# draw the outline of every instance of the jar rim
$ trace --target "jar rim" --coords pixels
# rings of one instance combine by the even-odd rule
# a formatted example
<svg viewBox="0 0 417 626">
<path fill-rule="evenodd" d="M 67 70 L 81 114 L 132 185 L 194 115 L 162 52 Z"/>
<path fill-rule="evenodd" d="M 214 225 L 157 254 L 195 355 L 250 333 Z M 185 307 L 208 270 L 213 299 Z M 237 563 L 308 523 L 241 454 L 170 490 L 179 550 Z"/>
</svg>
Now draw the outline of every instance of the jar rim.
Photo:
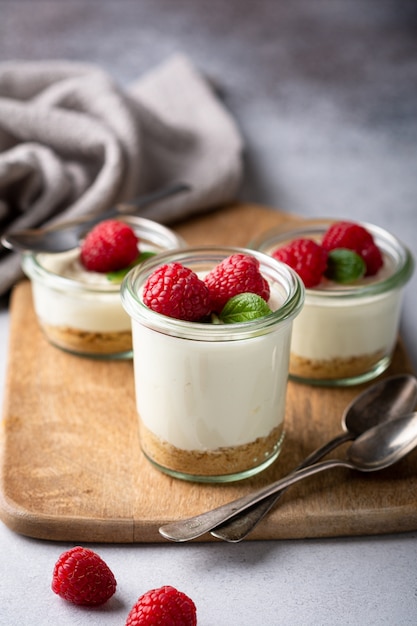
<svg viewBox="0 0 417 626">
<path fill-rule="evenodd" d="M 332 285 L 331 289 L 317 287 L 311 288 L 306 288 L 306 296 L 310 297 L 343 298 L 360 298 L 383 293 L 403 286 L 412 276 L 414 269 L 414 259 L 409 249 L 395 236 L 383 228 L 367 222 L 355 222 L 369 231 L 374 238 L 375 242 L 390 259 L 394 265 L 394 271 L 386 277 L 376 281 L 358 285 Z M 268 254 L 267 250 L 288 240 L 303 237 L 317 237 L 323 234 L 328 227 L 341 220 L 326 218 L 319 218 L 308 220 L 300 220 L 299 224 L 293 221 L 285 222 L 280 226 L 265 231 L 249 242 L 248 248 Z"/>
<path fill-rule="evenodd" d="M 272 332 L 279 322 L 290 322 L 300 311 L 304 303 L 304 286 L 296 272 L 284 264 L 261 252 L 241 247 L 219 246 L 198 246 L 166 252 L 148 260 L 140 266 L 133 268 L 123 280 L 121 290 L 122 305 L 133 319 L 156 331 L 182 338 L 206 341 L 225 341 L 238 340 L 258 336 Z M 260 261 L 262 274 L 275 275 L 275 283 L 280 279 L 280 285 L 286 288 L 286 298 L 280 307 L 268 315 L 248 321 L 229 324 L 210 324 L 180 320 L 166 316 L 152 310 L 144 304 L 139 295 L 140 290 L 146 279 L 156 268 L 166 263 L 175 262 L 181 263 L 195 270 L 193 266 L 197 263 L 216 264 L 234 253 L 250 254 Z"/>
</svg>

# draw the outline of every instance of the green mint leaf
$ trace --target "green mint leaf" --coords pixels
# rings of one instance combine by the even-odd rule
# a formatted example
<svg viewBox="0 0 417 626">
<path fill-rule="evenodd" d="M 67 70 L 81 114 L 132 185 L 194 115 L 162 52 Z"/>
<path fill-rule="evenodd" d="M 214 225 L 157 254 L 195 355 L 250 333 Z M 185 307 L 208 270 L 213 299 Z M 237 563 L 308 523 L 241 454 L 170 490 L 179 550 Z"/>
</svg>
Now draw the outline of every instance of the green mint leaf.
<svg viewBox="0 0 417 626">
<path fill-rule="evenodd" d="M 337 248 L 330 251 L 328 255 L 328 262 L 327 269 L 325 273 L 326 277 L 336 282 L 345 284 L 352 283 L 364 276 L 366 271 L 366 265 L 362 257 L 352 250 L 341 248 Z"/>
<path fill-rule="evenodd" d="M 231 298 L 226 304 L 221 312 L 219 317 L 222 322 L 226 324 L 249 321 L 261 317 L 265 316 L 272 312 L 265 300 L 259 296 L 253 293 L 242 293 Z"/>
<path fill-rule="evenodd" d="M 117 271 L 107 273 L 106 276 L 108 281 L 115 283 L 120 283 L 128 272 L 134 267 L 142 263 L 149 258 L 155 255 L 156 253 L 148 251 L 140 253 L 136 259 L 127 267 Z"/>
</svg>

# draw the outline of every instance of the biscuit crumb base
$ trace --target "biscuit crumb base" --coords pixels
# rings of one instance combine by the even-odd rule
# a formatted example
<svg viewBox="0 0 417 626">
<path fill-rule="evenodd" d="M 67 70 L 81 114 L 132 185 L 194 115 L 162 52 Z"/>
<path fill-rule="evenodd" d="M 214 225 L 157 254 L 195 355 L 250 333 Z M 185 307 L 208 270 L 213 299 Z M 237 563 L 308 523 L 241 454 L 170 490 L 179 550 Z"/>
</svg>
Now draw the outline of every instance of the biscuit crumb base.
<svg viewBox="0 0 417 626">
<path fill-rule="evenodd" d="M 246 444 L 230 447 L 221 447 L 215 450 L 186 450 L 180 449 L 161 439 L 153 433 L 140 421 L 140 432 L 141 446 L 145 454 L 160 467 L 175 472 L 195 477 L 225 476 L 237 474 L 255 468 L 264 463 L 280 449 L 283 437 L 283 424 L 273 429 L 268 436 L 258 438 L 252 442 Z"/>
<path fill-rule="evenodd" d="M 130 331 L 112 332 L 95 332 L 85 331 L 69 327 L 60 327 L 42 324 L 42 327 L 47 338 L 55 345 L 67 351 L 89 355 L 108 355 L 124 353 L 132 350 L 132 336 Z"/>
<path fill-rule="evenodd" d="M 290 360 L 290 374 L 299 378 L 309 379 L 336 380 L 351 378 L 359 376 L 368 372 L 385 356 L 385 352 L 382 350 L 374 353 L 344 358 L 336 358 L 325 360 L 315 360 L 302 357 L 291 353 Z"/>
</svg>

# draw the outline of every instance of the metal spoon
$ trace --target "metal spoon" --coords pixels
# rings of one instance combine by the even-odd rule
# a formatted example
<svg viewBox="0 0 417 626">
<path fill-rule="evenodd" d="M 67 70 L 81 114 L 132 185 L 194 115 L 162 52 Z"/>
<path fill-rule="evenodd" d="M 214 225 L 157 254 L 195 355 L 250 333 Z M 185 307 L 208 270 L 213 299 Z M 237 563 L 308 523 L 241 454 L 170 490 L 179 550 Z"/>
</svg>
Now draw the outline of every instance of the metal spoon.
<svg viewBox="0 0 417 626">
<path fill-rule="evenodd" d="M 140 196 L 127 205 L 119 205 L 92 217 L 90 216 L 60 224 L 49 228 L 28 229 L 7 233 L 0 239 L 4 247 L 17 250 L 29 250 L 37 252 L 60 253 L 77 247 L 82 236 L 95 225 L 101 221 L 125 214 L 135 214 L 132 205 L 136 208 L 140 208 L 178 193 L 192 189 L 189 185 L 179 182 L 145 195 Z"/>
<path fill-rule="evenodd" d="M 370 428 L 381 423 L 412 411 L 417 407 L 417 380 L 413 375 L 404 374 L 390 377 L 376 383 L 363 392 L 351 402 L 345 410 L 342 420 L 342 427 L 344 431 L 327 443 L 309 455 L 295 470 L 301 469 L 317 462 L 335 448 L 344 443 L 354 439 Z M 212 531 L 212 535 L 225 541 L 237 543 L 246 537 L 271 509 L 283 495 L 286 490 L 281 490 L 240 515 L 236 515 L 233 519 Z"/>
<path fill-rule="evenodd" d="M 160 534 L 167 539 L 178 542 L 190 541 L 206 533 L 256 503 L 273 494 L 310 476 L 326 470 L 341 467 L 367 472 L 375 471 L 386 468 L 400 460 L 417 445 L 417 412 L 409 414 L 383 423 L 368 430 L 354 441 L 347 451 L 345 460 L 337 459 L 327 460 L 297 471 L 282 479 L 253 493 L 233 501 L 217 508 L 191 518 L 181 520 L 162 526 L 159 530 Z"/>
</svg>

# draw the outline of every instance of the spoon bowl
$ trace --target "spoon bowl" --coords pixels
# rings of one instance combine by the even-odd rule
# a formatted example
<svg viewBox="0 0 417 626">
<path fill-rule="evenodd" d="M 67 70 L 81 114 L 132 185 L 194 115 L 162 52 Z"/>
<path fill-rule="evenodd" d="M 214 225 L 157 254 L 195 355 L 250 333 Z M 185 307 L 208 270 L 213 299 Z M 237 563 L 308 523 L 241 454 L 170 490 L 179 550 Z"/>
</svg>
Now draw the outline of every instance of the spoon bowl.
<svg viewBox="0 0 417 626">
<path fill-rule="evenodd" d="M 415 376 L 408 374 L 401 374 L 386 378 L 374 384 L 359 395 L 347 406 L 342 417 L 342 432 L 334 438 L 309 455 L 295 470 L 301 469 L 317 462 L 331 451 L 340 445 L 354 439 L 369 429 L 381 423 L 395 418 L 413 411 L 417 404 L 417 380 Z M 213 536 L 228 542 L 236 543 L 244 539 L 266 515 L 284 494 L 285 488 L 245 511 L 211 532 Z"/>
<path fill-rule="evenodd" d="M 117 217 L 127 213 L 123 206 L 127 207 L 130 215 L 135 214 L 136 210 L 168 197 L 191 189 L 189 185 L 179 182 L 156 191 L 139 197 L 130 204 L 117 206 L 92 217 L 86 217 L 45 228 L 28 229 L 7 233 L 1 238 L 1 242 L 4 247 L 15 250 L 29 250 L 35 252 L 58 253 L 67 251 L 78 247 L 81 238 L 94 226 L 104 220 Z"/>
<path fill-rule="evenodd" d="M 164 538 L 177 542 L 183 542 L 192 540 L 208 532 L 266 498 L 306 478 L 326 470 L 341 467 L 366 472 L 377 471 L 388 467 L 397 462 L 408 454 L 411 450 L 417 446 L 417 411 L 382 423 L 370 429 L 360 436 L 352 443 L 347 451 L 345 460 L 335 459 L 323 461 L 297 471 L 271 484 L 248 495 L 191 518 L 180 520 L 163 526 L 158 530 Z"/>
</svg>

